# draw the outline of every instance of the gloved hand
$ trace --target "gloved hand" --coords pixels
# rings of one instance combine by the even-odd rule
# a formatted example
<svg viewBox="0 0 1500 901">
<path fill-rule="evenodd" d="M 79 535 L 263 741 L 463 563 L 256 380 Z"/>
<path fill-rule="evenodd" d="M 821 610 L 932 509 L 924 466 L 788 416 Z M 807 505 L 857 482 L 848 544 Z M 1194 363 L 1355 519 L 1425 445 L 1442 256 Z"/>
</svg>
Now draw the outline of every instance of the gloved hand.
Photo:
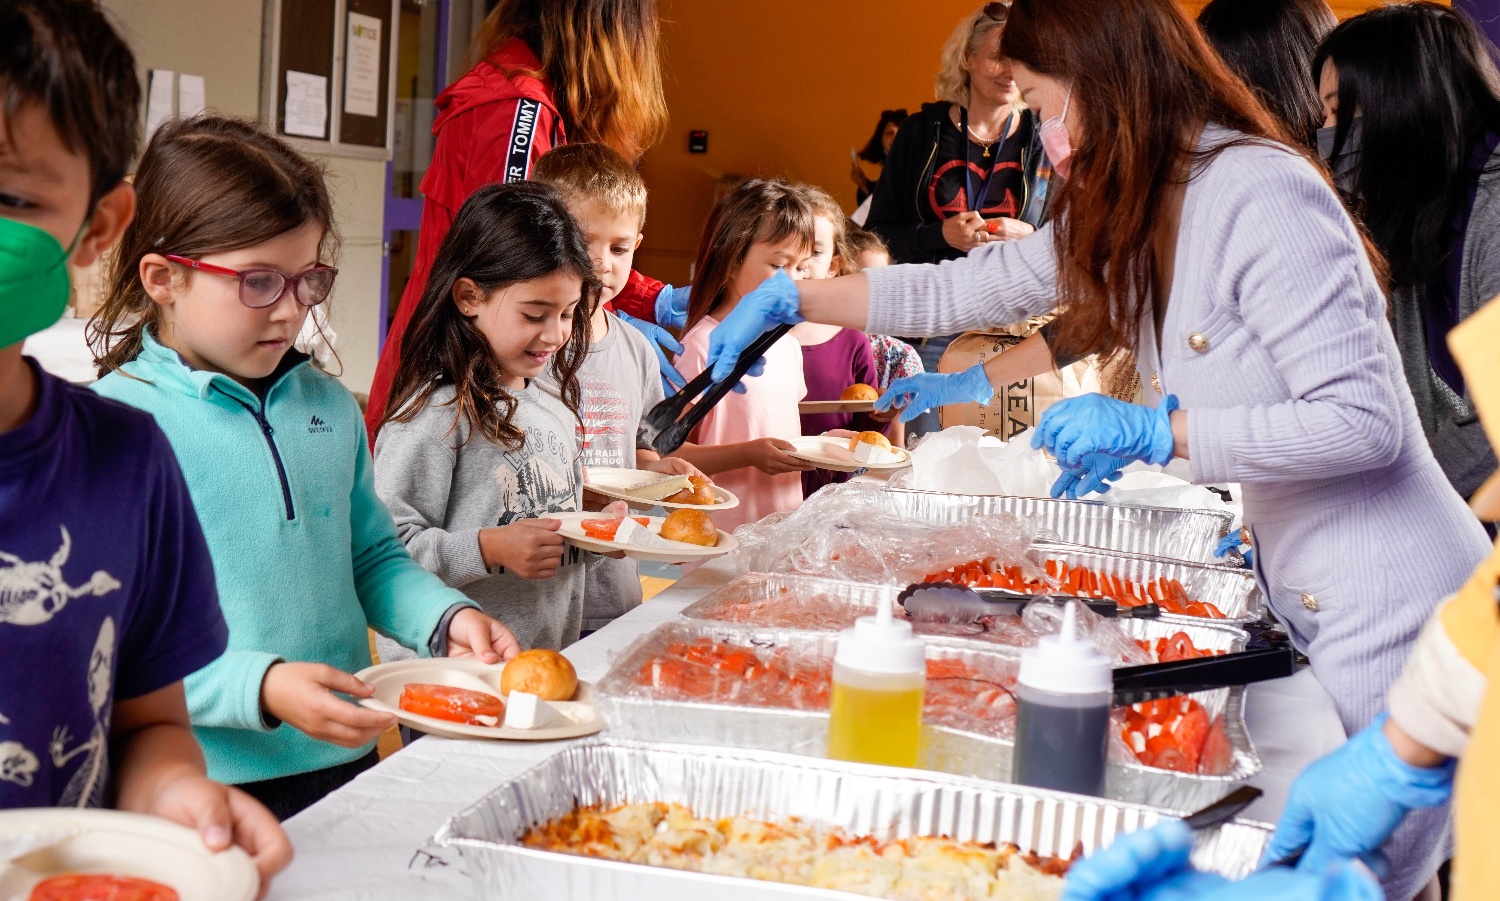
<svg viewBox="0 0 1500 901">
<path fill-rule="evenodd" d="M 1456 764 L 1453 760 L 1434 768 L 1417 768 L 1400 759 L 1383 730 L 1388 715 L 1384 714 L 1338 749 L 1310 765 L 1296 780 L 1264 859 L 1273 862 L 1306 848 L 1298 869 L 1303 872 L 1321 873 L 1331 861 L 1368 855 L 1376 851 L 1409 810 L 1441 804 L 1450 797 Z"/>
<path fill-rule="evenodd" d="M 1193 869 L 1188 861 L 1195 836 L 1181 820 L 1172 819 L 1121 837 L 1107 848 L 1074 865 L 1068 873 L 1062 901 L 1258 901 L 1381 901 L 1385 897 L 1376 881 L 1347 862 L 1340 862 L 1327 871 L 1311 875 L 1282 867 L 1259 872 L 1237 882 Z"/>
<path fill-rule="evenodd" d="M 1161 465 L 1170 461 L 1175 453 L 1169 414 L 1179 407 L 1175 395 L 1169 395 L 1158 408 L 1150 408 L 1118 400 L 1099 394 L 1089 394 L 1060 401 L 1047 410 L 1033 436 L 1032 448 L 1046 447 L 1065 469 L 1077 469 L 1087 454 L 1100 453 Z"/>
<path fill-rule="evenodd" d="M 1234 529 L 1220 541 L 1214 552 L 1214 556 L 1218 558 L 1225 558 L 1230 550 L 1243 548 L 1241 554 L 1246 568 L 1253 568 L 1254 550 L 1243 543 L 1241 529 Z"/>
<path fill-rule="evenodd" d="M 1055 498 L 1077 499 L 1091 493 L 1104 493 L 1110 490 L 1111 484 L 1122 476 L 1122 468 L 1132 462 L 1124 458 L 1100 453 L 1092 453 L 1085 456 L 1078 467 L 1064 470 L 1061 476 L 1054 482 L 1050 494 Z"/>
<path fill-rule="evenodd" d="M 782 269 L 741 299 L 733 311 L 712 331 L 706 365 L 713 373 L 714 383 L 723 382 L 731 376 L 741 354 L 762 335 L 776 326 L 786 324 L 794 325 L 805 321 L 800 312 L 800 297 L 796 282 Z"/>
<path fill-rule="evenodd" d="M 670 355 L 683 353 L 683 346 L 667 330 L 658 325 L 635 318 L 623 312 L 617 312 L 616 315 L 643 335 L 651 345 L 658 359 L 665 395 L 670 396 L 686 386 L 686 379 L 675 369 Z"/>
<path fill-rule="evenodd" d="M 666 284 L 658 294 L 655 301 L 655 318 L 658 325 L 668 328 L 681 330 L 686 327 L 691 286 L 676 288 Z"/>
<path fill-rule="evenodd" d="M 995 395 L 981 362 L 962 372 L 949 374 L 923 373 L 895 380 L 876 402 L 876 409 L 884 413 L 894 405 L 901 408 L 900 421 L 909 422 L 929 409 L 955 403 L 977 403 L 986 406 Z"/>
</svg>

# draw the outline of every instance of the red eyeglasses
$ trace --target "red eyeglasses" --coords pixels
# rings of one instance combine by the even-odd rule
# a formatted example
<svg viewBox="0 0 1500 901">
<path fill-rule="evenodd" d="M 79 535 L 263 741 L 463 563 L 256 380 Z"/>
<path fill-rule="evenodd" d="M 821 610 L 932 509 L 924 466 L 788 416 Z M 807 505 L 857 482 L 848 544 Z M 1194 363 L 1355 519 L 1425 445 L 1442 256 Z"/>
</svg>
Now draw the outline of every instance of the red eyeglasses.
<svg viewBox="0 0 1500 901">
<path fill-rule="evenodd" d="M 178 255 L 165 254 L 167 260 L 189 268 L 213 274 L 235 277 L 239 282 L 239 300 L 246 306 L 257 310 L 277 304 L 290 288 L 300 305 L 312 307 L 324 302 L 330 293 L 339 269 L 320 264 L 295 276 L 287 276 L 274 269 L 258 269 L 236 270 L 205 263 Z"/>
</svg>

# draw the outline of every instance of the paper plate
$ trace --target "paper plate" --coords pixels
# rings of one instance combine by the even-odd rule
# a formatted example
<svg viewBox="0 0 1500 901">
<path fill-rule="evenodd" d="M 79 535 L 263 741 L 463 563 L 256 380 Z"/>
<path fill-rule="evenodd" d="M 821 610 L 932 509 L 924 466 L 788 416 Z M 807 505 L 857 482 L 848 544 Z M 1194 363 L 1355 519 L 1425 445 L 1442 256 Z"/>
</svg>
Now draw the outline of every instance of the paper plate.
<svg viewBox="0 0 1500 901">
<path fill-rule="evenodd" d="M 624 552 L 627 557 L 648 562 L 675 563 L 701 562 L 728 554 L 738 547 L 738 542 L 733 536 L 723 530 L 718 530 L 718 544 L 714 548 L 690 546 L 667 549 L 606 541 L 588 537 L 579 525 L 583 520 L 601 518 L 599 513 L 554 513 L 547 516 L 563 521 L 559 533 L 568 543 L 585 550 L 600 553 Z M 659 533 L 665 517 L 645 517 L 652 532 Z"/>
<path fill-rule="evenodd" d="M 900 460 L 886 464 L 864 464 L 859 462 L 848 448 L 849 439 L 809 436 L 791 440 L 795 450 L 788 452 L 792 456 L 815 464 L 821 469 L 837 472 L 853 472 L 864 470 L 874 473 L 893 472 L 910 466 L 910 454 L 902 449 L 894 449 Z"/>
<path fill-rule="evenodd" d="M 662 473 L 620 468 L 601 468 L 589 467 L 584 488 L 610 498 L 627 501 L 633 509 L 648 509 L 659 507 L 670 509 L 695 509 L 709 511 L 733 508 L 739 506 L 740 501 L 735 495 L 716 484 L 714 488 L 718 503 L 710 505 L 672 503 L 644 500 L 626 495 L 623 489 L 662 477 Z"/>
<path fill-rule="evenodd" d="M 258 874 L 250 857 L 236 846 L 214 854 L 205 847 L 197 832 L 160 818 L 111 810 L 47 808 L 0 811 L 0 835 L 8 838 L 39 831 L 77 831 L 73 837 L 8 863 L 0 863 L 0 899 L 27 898 L 32 888 L 43 879 L 68 873 L 107 874 L 148 879 L 177 890 L 181 901 L 254 901 L 259 889 Z"/>
<path fill-rule="evenodd" d="M 504 664 L 486 664 L 469 658 L 430 658 L 398 661 L 373 666 L 357 673 L 356 677 L 375 688 L 374 696 L 360 701 L 365 707 L 394 715 L 405 725 L 421 732 L 448 738 L 541 741 L 569 739 L 593 734 L 601 730 L 604 724 L 593 701 L 592 685 L 582 680 L 572 702 L 550 702 L 571 719 L 573 723 L 540 729 L 521 730 L 502 726 L 490 727 L 452 722 L 406 712 L 399 707 L 399 697 L 408 683 L 425 683 L 483 691 L 502 697 L 498 684 Z"/>
<path fill-rule="evenodd" d="M 875 401 L 835 401 L 805 401 L 798 404 L 799 414 L 866 413 L 873 412 L 875 408 Z"/>
</svg>

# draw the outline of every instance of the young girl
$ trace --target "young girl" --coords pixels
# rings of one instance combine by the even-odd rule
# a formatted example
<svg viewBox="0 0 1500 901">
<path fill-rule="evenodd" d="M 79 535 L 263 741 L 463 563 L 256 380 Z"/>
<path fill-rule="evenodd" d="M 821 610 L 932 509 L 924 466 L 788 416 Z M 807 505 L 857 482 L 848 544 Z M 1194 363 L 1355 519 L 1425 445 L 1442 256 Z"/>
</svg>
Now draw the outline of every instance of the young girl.
<svg viewBox="0 0 1500 901">
<path fill-rule="evenodd" d="M 471 653 L 490 663 L 517 650 L 511 634 L 410 559 L 375 491 L 358 404 L 334 378 L 311 366 L 291 345 L 310 308 L 328 299 L 337 271 L 326 264 L 336 243 L 330 199 L 320 170 L 281 141 L 240 120 L 204 117 L 169 123 L 157 131 L 137 169 L 138 214 L 116 250 L 107 297 L 90 330 L 101 378 L 94 390 L 151 413 L 171 441 L 206 536 L 229 635 L 229 651 L 185 681 L 191 719 L 214 779 L 239 785 L 285 819 L 375 764 L 374 741 L 395 719 L 338 697 L 370 697 L 372 689 L 349 674 L 370 665 L 368 626 L 426 654 Z"/>
<path fill-rule="evenodd" d="M 559 649 L 579 639 L 585 598 L 585 561 L 556 534 L 560 523 L 546 514 L 582 510 L 579 370 L 590 345 L 589 318 L 602 290 L 582 235 L 557 190 L 531 181 L 483 187 L 465 202 L 436 257 L 427 288 L 405 337 L 389 406 L 376 443 L 376 485 L 409 549 L 422 564 L 513 627 L 523 645 Z M 557 395 L 542 391 L 536 378 L 550 372 Z"/>
<path fill-rule="evenodd" d="M 805 322 L 793 327 L 792 334 L 801 345 L 808 401 L 838 401 L 846 389 L 855 384 L 877 385 L 878 377 L 871 345 L 867 336 L 856 330 Z M 858 271 L 847 244 L 845 220 L 842 210 L 832 198 L 819 188 L 803 185 L 803 190 L 815 213 L 813 254 L 808 265 L 810 279 L 830 278 Z M 800 418 L 803 435 L 816 435 L 835 430 L 888 432 L 893 412 L 883 419 L 875 413 L 803 413 Z M 802 475 L 803 492 L 808 497 L 824 485 L 848 481 L 848 474 L 816 470 Z"/>
<path fill-rule="evenodd" d="M 729 530 L 775 512 L 795 509 L 803 499 L 800 475 L 814 467 L 790 455 L 790 440 L 802 436 L 797 404 L 806 394 L 800 345 L 789 334 L 765 353 L 763 375 L 741 381 L 745 392 L 727 394 L 694 431 L 690 443 L 677 453 L 742 500 L 738 508 L 714 513 L 718 527 Z M 777 271 L 785 271 L 794 279 L 805 278 L 814 243 L 814 212 L 803 190 L 780 180 L 750 179 L 736 184 L 717 202 L 700 243 L 679 370 L 689 381 L 705 368 L 711 330 L 738 305 L 739 299 Z"/>
<path fill-rule="evenodd" d="M 924 369 L 919 353 L 909 344 L 895 337 L 880 335 L 869 335 L 877 380 L 871 384 L 883 395 L 895 380 L 923 373 Z M 891 265 L 890 253 L 881 237 L 850 222 L 846 226 L 847 259 L 853 259 L 854 266 L 846 265 L 840 269 L 840 275 L 847 275 L 885 267 Z M 905 424 L 898 418 L 891 421 L 888 436 L 895 446 L 905 447 Z"/>
</svg>

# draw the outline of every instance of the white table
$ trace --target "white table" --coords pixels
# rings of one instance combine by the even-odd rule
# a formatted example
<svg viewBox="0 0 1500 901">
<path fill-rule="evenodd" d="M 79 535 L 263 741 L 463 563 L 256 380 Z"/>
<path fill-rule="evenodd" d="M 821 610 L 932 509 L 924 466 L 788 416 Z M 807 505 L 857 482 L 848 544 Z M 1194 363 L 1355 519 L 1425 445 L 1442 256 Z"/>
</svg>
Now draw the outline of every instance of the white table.
<svg viewBox="0 0 1500 901">
<path fill-rule="evenodd" d="M 268 901 L 299 899 L 326 901 L 425 901 L 450 901 L 474 897 L 457 851 L 435 847 L 430 840 L 446 819 L 567 744 L 455 741 L 425 736 L 285 824 L 298 855 L 289 869 L 274 882 Z M 1250 687 L 1247 693 L 1246 721 L 1266 769 L 1251 782 L 1267 792 L 1245 815 L 1272 822 L 1280 812 L 1291 779 L 1307 764 L 1345 740 L 1332 702 L 1306 669 L 1292 678 Z M 681 610 L 733 576 L 728 563 L 722 560 L 702 567 L 650 601 L 566 651 L 582 679 L 596 681 L 604 675 L 618 653 L 639 636 L 678 616 Z"/>
</svg>

